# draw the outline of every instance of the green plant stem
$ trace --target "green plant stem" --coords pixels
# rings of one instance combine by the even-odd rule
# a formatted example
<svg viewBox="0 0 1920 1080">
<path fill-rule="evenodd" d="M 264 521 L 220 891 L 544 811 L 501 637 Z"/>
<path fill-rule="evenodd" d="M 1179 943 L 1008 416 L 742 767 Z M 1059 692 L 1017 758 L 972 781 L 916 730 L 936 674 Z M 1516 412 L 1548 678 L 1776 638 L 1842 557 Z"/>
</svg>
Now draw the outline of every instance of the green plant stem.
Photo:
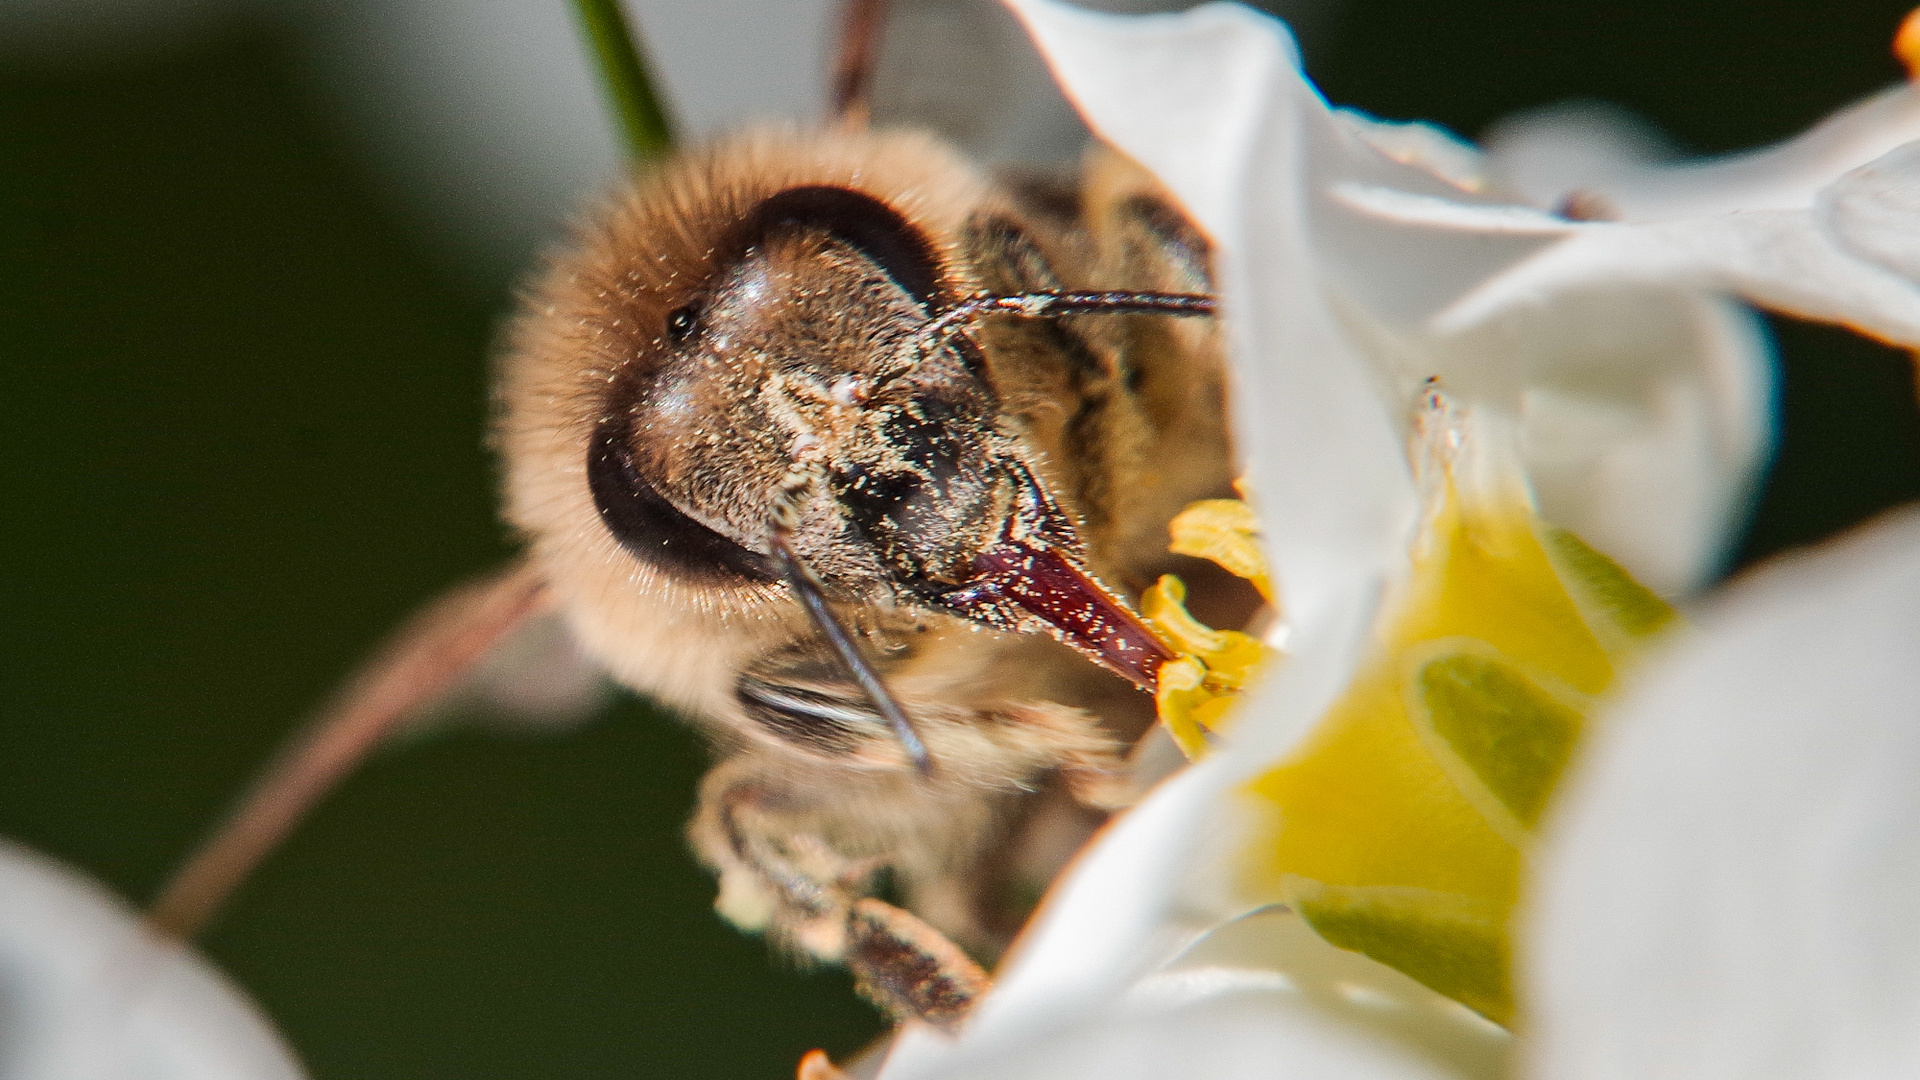
<svg viewBox="0 0 1920 1080">
<path fill-rule="evenodd" d="M 653 85 L 644 60 L 618 0 L 573 0 L 573 7 L 597 59 L 600 76 L 624 135 L 629 153 L 638 161 L 663 156 L 671 149 L 673 139 L 671 127 Z"/>
</svg>

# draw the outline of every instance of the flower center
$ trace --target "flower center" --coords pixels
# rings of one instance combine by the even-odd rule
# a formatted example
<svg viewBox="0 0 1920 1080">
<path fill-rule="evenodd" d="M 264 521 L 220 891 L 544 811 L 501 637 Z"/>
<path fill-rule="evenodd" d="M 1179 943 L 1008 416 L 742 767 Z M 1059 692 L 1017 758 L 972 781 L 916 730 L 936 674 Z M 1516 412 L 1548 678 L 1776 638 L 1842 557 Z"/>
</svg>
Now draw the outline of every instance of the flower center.
<svg viewBox="0 0 1920 1080">
<path fill-rule="evenodd" d="M 1426 436 L 1427 508 L 1404 580 L 1383 607 L 1369 652 L 1346 691 L 1297 750 L 1242 789 L 1255 825 L 1239 859 L 1240 887 L 1250 902 L 1287 903 L 1330 943 L 1366 954 L 1502 1023 L 1513 1013 L 1507 932 L 1532 836 L 1600 695 L 1674 616 L 1669 607 L 1573 534 L 1540 521 L 1499 431 L 1489 422 Z"/>
</svg>

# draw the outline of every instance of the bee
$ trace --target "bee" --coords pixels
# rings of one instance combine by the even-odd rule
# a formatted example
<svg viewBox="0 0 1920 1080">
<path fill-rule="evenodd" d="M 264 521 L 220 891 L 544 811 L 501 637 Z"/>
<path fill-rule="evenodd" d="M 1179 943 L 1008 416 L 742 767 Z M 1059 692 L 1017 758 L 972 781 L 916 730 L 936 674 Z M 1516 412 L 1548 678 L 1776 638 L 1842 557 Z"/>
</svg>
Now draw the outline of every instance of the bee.
<svg viewBox="0 0 1920 1080">
<path fill-rule="evenodd" d="M 878 871 L 945 936 L 980 944 L 995 936 L 989 896 L 997 850 L 1054 781 L 1073 804 L 1106 810 L 1125 797 L 1124 751 L 1152 719 L 1144 693 L 1166 651 L 1133 613 L 1127 597 L 1167 567 L 1166 522 L 1185 503 L 1227 490 L 1231 475 L 1217 334 L 1207 327 L 1092 323 L 1182 303 L 1206 288 L 1204 243 L 1145 176 L 1110 152 L 1096 155 L 1079 190 L 1026 191 L 993 183 L 938 142 L 918 134 L 841 130 L 756 132 L 677 158 L 603 215 L 533 290 L 502 369 L 499 400 L 507 511 L 578 636 L 621 682 L 700 719 L 724 749 L 690 831 L 697 851 L 721 876 L 722 911 L 822 959 L 849 959 L 869 986 L 887 981 L 868 953 L 900 948 L 887 924 L 848 917 Z M 929 1014 L 908 989 L 875 991 L 903 1012 Z M 952 336 L 971 309 L 1014 313 Z M 1103 313 L 1045 319 L 1054 303 Z"/>
<path fill-rule="evenodd" d="M 718 874 L 720 913 L 804 957 L 848 964 L 866 993 L 894 1016 L 953 1025 L 987 983 L 978 963 L 1008 943 L 1038 892 L 1100 822 L 1137 791 L 1128 755 L 1153 722 L 1153 676 L 1171 653 L 1135 613 L 1132 601 L 1163 572 L 1179 571 L 1214 625 L 1244 623 L 1259 601 L 1238 579 L 1166 551 L 1168 520 L 1191 501 L 1232 494 L 1222 337 L 1212 318 L 1208 242 L 1146 173 L 1113 151 L 1095 147 L 1075 178 L 985 174 L 933 136 L 840 123 L 818 129 L 764 128 L 678 154 L 593 214 L 529 289 L 509 331 L 494 394 L 506 516 L 527 545 L 520 563 L 428 610 L 261 785 L 234 824 L 187 867 L 155 908 L 160 925 L 189 931 L 349 762 L 534 612 L 553 611 L 619 683 L 679 710 L 707 732 L 717 752 L 687 834 L 699 858 Z"/>
</svg>

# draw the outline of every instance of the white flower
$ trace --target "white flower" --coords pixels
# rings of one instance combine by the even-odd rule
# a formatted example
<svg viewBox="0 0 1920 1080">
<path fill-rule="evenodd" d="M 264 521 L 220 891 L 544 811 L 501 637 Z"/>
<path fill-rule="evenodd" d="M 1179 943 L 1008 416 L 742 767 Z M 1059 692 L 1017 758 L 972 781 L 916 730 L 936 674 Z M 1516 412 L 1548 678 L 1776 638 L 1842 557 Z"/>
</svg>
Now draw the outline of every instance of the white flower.
<svg viewBox="0 0 1920 1080">
<path fill-rule="evenodd" d="M 305 1075 L 285 1045 L 258 1011 L 224 978 L 185 947 L 156 935 L 133 910 L 79 874 L 25 849 L 0 840 L 0 1075 L 15 1080 L 300 1080 Z"/>
<path fill-rule="evenodd" d="M 1433 129 L 1331 111 L 1302 76 L 1283 28 L 1244 9 L 1215 3 L 1180 16 L 1125 19 L 1087 14 L 1046 0 L 1011 0 L 1094 130 L 1157 173 L 1219 245 L 1217 273 L 1236 364 L 1238 428 L 1290 626 L 1289 658 L 1247 704 L 1226 748 L 1171 780 L 1106 833 L 1057 887 L 957 1045 L 915 1030 L 898 1041 L 884 1076 L 1492 1076 L 1503 1072 L 1504 1034 L 1393 971 L 1325 945 L 1283 911 L 1236 921 L 1237 788 L 1288 753 L 1353 679 L 1386 594 L 1405 578 L 1421 494 L 1403 449 L 1427 378 L 1505 430 L 1546 519 L 1572 528 L 1660 591 L 1681 596 L 1711 576 L 1770 438 L 1766 347 L 1746 314 L 1725 295 L 1912 345 L 1920 339 L 1920 99 L 1901 86 L 1778 148 L 1720 162 L 1657 169 L 1599 147 L 1565 169 L 1564 127 L 1521 129 L 1487 157 Z M 1863 653 L 1856 633 L 1818 650 L 1785 632 L 1799 618 L 1819 634 L 1837 618 L 1785 585 L 1710 620 L 1606 732 L 1548 840 L 1528 976 L 1529 1064 L 1537 1075 L 1888 1075 L 1920 1066 L 1920 942 L 1894 914 L 1914 883 L 1911 727 L 1894 721 L 1915 679 L 1895 665 L 1919 606 L 1911 553 L 1870 559 L 1862 583 L 1904 564 L 1905 590 L 1850 584 L 1850 602 L 1900 642 Z M 1852 685 L 1845 712 L 1826 705 L 1816 671 Z M 1779 719 L 1743 758 L 1743 725 L 1759 714 Z M 1554 208 L 1602 211 L 1613 220 L 1570 220 Z M 1846 793 L 1848 768 L 1873 781 Z"/>
<path fill-rule="evenodd" d="M 1569 794 L 1540 882 L 1529 972 L 1537 1009 L 1524 1049 L 1533 1074 L 1567 1080 L 1606 1077 L 1768 1078 L 1897 1077 L 1920 1073 L 1920 816 L 1920 518 L 1908 509 L 1824 550 L 1783 561 L 1731 590 L 1702 615 L 1699 638 L 1663 661 L 1623 701 Z"/>
</svg>

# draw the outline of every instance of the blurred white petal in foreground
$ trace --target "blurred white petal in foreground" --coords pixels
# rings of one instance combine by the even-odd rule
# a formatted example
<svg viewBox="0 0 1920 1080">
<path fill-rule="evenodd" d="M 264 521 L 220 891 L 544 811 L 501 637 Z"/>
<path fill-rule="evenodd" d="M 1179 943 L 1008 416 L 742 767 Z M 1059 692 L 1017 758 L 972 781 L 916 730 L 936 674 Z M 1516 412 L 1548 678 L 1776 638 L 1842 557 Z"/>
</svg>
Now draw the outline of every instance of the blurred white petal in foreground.
<svg viewBox="0 0 1920 1080">
<path fill-rule="evenodd" d="M 1735 586 L 1700 619 L 1700 632 L 1663 660 L 1621 703 L 1570 786 L 1540 876 L 1527 972 L 1534 992 L 1528 1051 L 1533 1075 L 1565 1080 L 1607 1077 L 1740 1079 L 1920 1076 L 1920 663 L 1920 513 L 1908 510 L 1819 551 L 1789 557 Z"/>
<path fill-rule="evenodd" d="M 184 946 L 153 934 L 135 912 L 96 883 L 53 861 L 9 842 L 0 841 L 0 1075 L 12 1080 L 301 1080 L 305 1074 L 261 1013 L 222 976 Z"/>
</svg>

